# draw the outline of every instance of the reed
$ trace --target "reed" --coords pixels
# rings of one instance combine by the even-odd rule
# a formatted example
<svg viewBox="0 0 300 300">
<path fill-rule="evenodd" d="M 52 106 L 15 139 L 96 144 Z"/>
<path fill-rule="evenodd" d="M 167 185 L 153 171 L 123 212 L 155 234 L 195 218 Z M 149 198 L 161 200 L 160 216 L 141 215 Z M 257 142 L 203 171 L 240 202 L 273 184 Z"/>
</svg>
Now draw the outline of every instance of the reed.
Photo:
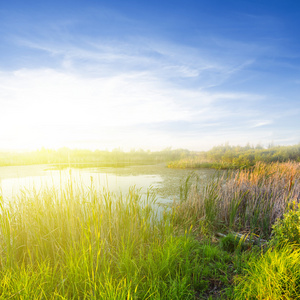
<svg viewBox="0 0 300 300">
<path fill-rule="evenodd" d="M 197 175 L 191 175 L 184 181 L 180 191 L 181 199 L 170 208 L 158 213 L 155 192 L 150 189 L 144 197 L 134 187 L 125 195 L 113 194 L 106 190 L 98 191 L 91 181 L 89 188 L 71 178 L 66 186 L 26 190 L 10 201 L 0 198 L 0 299 L 198 299 L 211 299 L 215 297 L 226 299 L 250 299 L 262 294 L 262 299 L 291 299 L 299 297 L 299 247 L 283 244 L 289 231 L 292 243 L 298 236 L 298 224 L 291 228 L 290 224 L 299 219 L 299 212 L 289 211 L 298 209 L 300 191 L 299 182 L 300 176 L 298 163 L 268 164 L 259 163 L 252 169 L 218 174 L 203 185 Z M 266 252 L 236 245 L 235 237 L 219 242 L 214 238 L 204 240 L 204 236 L 211 237 L 219 230 L 252 232 L 270 238 L 274 222 L 275 241 L 281 245 L 270 244 L 270 248 Z M 233 242 L 233 247 L 227 245 Z"/>
<path fill-rule="evenodd" d="M 126 196 L 113 194 L 108 191 L 97 192 L 92 184 L 87 188 L 71 179 L 65 188 L 44 187 L 40 190 L 24 191 L 12 201 L 8 202 L 1 198 L 0 213 L 0 299 L 194 299 L 194 286 L 195 258 L 189 254 L 199 244 L 186 233 L 180 237 L 173 234 L 172 215 L 166 212 L 163 216 L 157 214 L 155 195 L 151 189 L 144 198 L 132 187 Z"/>
<path fill-rule="evenodd" d="M 213 231 L 225 228 L 232 230 L 252 232 L 268 238 L 272 231 L 272 226 L 278 218 L 282 218 L 284 214 L 293 202 L 299 202 L 300 198 L 300 167 L 299 163 L 289 162 L 287 163 L 275 163 L 269 164 L 257 163 L 253 169 L 227 173 L 222 176 L 217 176 L 213 179 L 199 191 L 199 183 L 197 189 L 191 187 L 188 193 L 187 200 L 176 204 L 173 209 L 178 224 L 185 223 L 187 227 L 197 224 L 201 224 L 200 229 L 203 230 L 203 223 Z"/>
</svg>

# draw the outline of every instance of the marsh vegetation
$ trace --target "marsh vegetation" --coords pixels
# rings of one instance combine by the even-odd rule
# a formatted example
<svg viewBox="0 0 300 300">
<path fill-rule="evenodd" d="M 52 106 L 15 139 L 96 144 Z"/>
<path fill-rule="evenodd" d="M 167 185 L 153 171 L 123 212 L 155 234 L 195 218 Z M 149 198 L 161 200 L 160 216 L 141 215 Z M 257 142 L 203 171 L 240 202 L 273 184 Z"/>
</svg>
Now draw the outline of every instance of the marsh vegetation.
<svg viewBox="0 0 300 300">
<path fill-rule="evenodd" d="M 275 146 L 271 144 L 266 148 L 262 147 L 261 145 L 251 146 L 249 144 L 245 146 L 237 146 L 223 145 L 214 147 L 210 150 L 205 152 L 192 152 L 178 160 L 172 161 L 167 164 L 171 168 L 188 168 L 192 169 L 203 168 L 226 169 L 240 169 L 253 167 L 258 162 L 270 163 L 277 162 L 286 162 L 291 161 L 300 162 L 300 144 L 291 146 Z"/>
<path fill-rule="evenodd" d="M 57 151 L 43 149 L 39 151 L 20 154 L 2 154 L 1 165 L 22 165 L 44 163 L 51 177 L 38 185 L 34 184 L 8 195 L 4 177 L 0 177 L 3 192 L 0 197 L 0 299 L 296 299 L 300 297 L 299 247 L 300 243 L 300 214 L 299 210 L 300 192 L 300 149 L 297 145 L 285 147 L 239 147 L 221 146 L 202 153 L 167 149 L 161 152 L 133 151 L 126 153 L 118 150 L 107 152 L 62 149 Z M 36 165 L 30 177 L 47 179 L 46 173 Z M 8 177 L 13 177 L 12 168 L 22 173 L 24 167 L 6 167 L 12 172 Z M 200 167 L 223 169 L 227 171 L 196 170 Z M 116 186 L 108 184 L 108 177 Z M 105 187 L 97 181 L 106 182 Z"/>
<path fill-rule="evenodd" d="M 40 189 L 24 190 L 11 200 L 1 197 L 0 246 L 0 299 L 267 299 L 295 299 L 300 296 L 299 279 L 299 248 L 300 238 L 298 205 L 300 192 L 299 180 L 300 174 L 299 163 L 257 163 L 253 169 L 216 174 L 204 185 L 196 174 L 191 174 L 182 182 L 177 200 L 160 215 L 156 208 L 157 196 L 151 188 L 143 198 L 136 189 L 131 188 L 126 195 L 113 193 L 108 190 L 100 190 L 91 182 L 89 186 L 83 185 L 72 177 L 62 186 L 46 186 Z"/>
</svg>

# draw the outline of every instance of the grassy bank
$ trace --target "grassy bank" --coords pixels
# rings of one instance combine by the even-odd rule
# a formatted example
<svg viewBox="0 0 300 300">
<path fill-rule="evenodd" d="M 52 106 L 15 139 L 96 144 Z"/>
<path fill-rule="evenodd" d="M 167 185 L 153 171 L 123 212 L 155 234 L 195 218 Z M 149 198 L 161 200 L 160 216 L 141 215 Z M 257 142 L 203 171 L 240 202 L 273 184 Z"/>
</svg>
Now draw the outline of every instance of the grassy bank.
<svg viewBox="0 0 300 300">
<path fill-rule="evenodd" d="M 98 193 L 92 185 L 87 189 L 70 180 L 68 186 L 62 190 L 46 188 L 40 191 L 25 191 L 14 201 L 7 203 L 2 199 L 1 207 L 0 264 L 0 299 L 193 299 L 197 289 L 207 285 L 198 269 L 204 265 L 199 262 L 202 258 L 196 249 L 200 249 L 198 244 L 187 232 L 182 235 L 175 235 L 171 212 L 158 217 L 154 196 L 150 191 L 143 200 L 133 188 L 126 197 L 113 195 L 108 192 Z"/>
<path fill-rule="evenodd" d="M 181 202 L 174 206 L 174 223 L 180 228 L 193 228 L 194 235 L 202 241 L 208 239 L 223 251 L 221 255 L 225 258 L 224 251 L 231 254 L 227 266 L 226 272 L 228 279 L 227 287 L 223 287 L 223 299 L 300 299 L 300 265 L 299 261 L 300 249 L 300 212 L 299 208 L 300 196 L 300 163 L 288 163 L 275 163 L 269 164 L 257 163 L 253 169 L 230 172 L 222 176 L 217 175 L 206 185 L 202 186 L 197 177 L 192 175 L 183 184 L 181 188 Z"/>
<path fill-rule="evenodd" d="M 260 145 L 254 146 L 247 145 L 243 147 L 239 146 L 231 146 L 227 145 L 214 147 L 210 150 L 205 152 L 201 152 L 191 153 L 180 159 L 168 163 L 168 167 L 173 168 L 188 168 L 192 169 L 197 168 L 231 169 L 241 169 L 253 167 L 258 162 L 268 163 L 293 161 L 298 162 L 300 161 L 300 145 L 286 146 L 274 146 L 270 145 L 268 148 L 264 148 Z"/>
<path fill-rule="evenodd" d="M 99 192 L 92 185 L 85 187 L 71 178 L 67 186 L 59 189 L 46 187 L 39 191 L 25 191 L 11 201 L 1 198 L 0 241 L 0 299 L 284 299 L 295 299 L 300 296 L 299 285 L 299 255 L 298 246 L 300 239 L 298 203 L 300 194 L 299 177 L 299 165 L 295 163 L 277 164 L 259 164 L 252 170 L 244 170 L 221 177 L 216 176 L 204 187 L 196 177 L 190 176 L 181 187 L 181 200 L 162 214 L 158 213 L 154 192 L 150 190 L 144 198 L 132 188 L 126 196 L 112 194 L 107 191 Z M 273 274 L 271 283 L 268 274 Z"/>
</svg>

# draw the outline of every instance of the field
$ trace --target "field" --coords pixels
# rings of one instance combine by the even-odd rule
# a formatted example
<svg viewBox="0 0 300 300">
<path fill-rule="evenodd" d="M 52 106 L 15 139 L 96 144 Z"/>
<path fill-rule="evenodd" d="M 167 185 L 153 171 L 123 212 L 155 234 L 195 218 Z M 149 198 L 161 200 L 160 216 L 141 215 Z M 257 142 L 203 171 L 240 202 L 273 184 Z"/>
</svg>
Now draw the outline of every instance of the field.
<svg viewBox="0 0 300 300">
<path fill-rule="evenodd" d="M 296 299 L 300 297 L 299 247 L 300 237 L 298 204 L 300 195 L 300 165 L 295 162 L 281 163 L 257 163 L 254 168 L 229 172 L 222 176 L 215 175 L 205 186 L 200 186 L 197 177 L 191 174 L 180 188 L 180 200 L 164 210 L 164 214 L 158 214 L 156 207 L 156 195 L 151 188 L 144 199 L 133 187 L 127 195 L 119 196 L 107 191 L 97 191 L 92 181 L 90 187 L 85 187 L 71 178 L 67 185 L 59 188 L 45 187 L 41 191 L 25 190 L 11 201 L 1 198 L 0 241 L 0 299 Z"/>
</svg>

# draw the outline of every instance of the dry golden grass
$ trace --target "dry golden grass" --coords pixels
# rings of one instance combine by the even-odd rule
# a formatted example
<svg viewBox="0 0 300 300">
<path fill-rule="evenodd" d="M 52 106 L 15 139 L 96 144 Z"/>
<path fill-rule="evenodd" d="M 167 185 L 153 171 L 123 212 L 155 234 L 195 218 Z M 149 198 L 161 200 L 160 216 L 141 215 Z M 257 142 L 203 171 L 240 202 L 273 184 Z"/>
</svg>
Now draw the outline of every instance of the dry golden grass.
<svg viewBox="0 0 300 300">
<path fill-rule="evenodd" d="M 297 204 L 300 200 L 300 163 L 289 162 L 287 163 L 275 163 L 269 164 L 257 163 L 253 169 L 234 172 L 229 176 L 225 175 L 211 180 L 211 182 L 200 191 L 195 188 L 191 188 L 186 201 L 176 204 L 174 207 L 175 214 L 178 221 L 184 221 L 188 226 L 198 224 L 205 224 L 214 229 L 224 227 L 234 230 L 251 231 L 257 234 L 261 234 L 266 237 L 270 235 L 272 227 L 276 219 L 282 218 L 284 213 L 288 208 L 290 203 L 294 202 Z"/>
</svg>

